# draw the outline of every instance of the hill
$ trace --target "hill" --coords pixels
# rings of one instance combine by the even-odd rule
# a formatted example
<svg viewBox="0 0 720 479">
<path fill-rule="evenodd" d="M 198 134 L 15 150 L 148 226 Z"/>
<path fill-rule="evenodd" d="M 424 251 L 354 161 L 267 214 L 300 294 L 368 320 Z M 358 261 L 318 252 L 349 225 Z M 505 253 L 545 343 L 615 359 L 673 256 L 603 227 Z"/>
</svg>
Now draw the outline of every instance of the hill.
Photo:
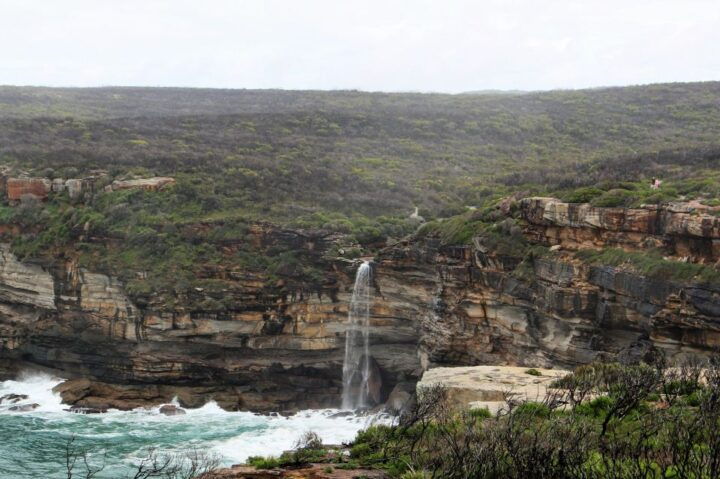
<svg viewBox="0 0 720 479">
<path fill-rule="evenodd" d="M 194 278 L 198 265 L 230 261 L 219 253 L 218 241 L 244 236 L 249 225 L 266 220 L 282 227 L 319 228 L 342 233 L 368 250 L 383 244 L 387 237 L 400 237 L 417 229 L 417 221 L 408 218 L 415 205 L 427 220 L 461 214 L 470 206 L 481 208 L 512 192 L 534 195 L 554 194 L 568 200 L 597 198 L 605 206 L 651 200 L 660 201 L 687 194 L 706 197 L 717 193 L 713 183 L 719 174 L 717 141 L 720 136 L 720 82 L 707 82 L 499 95 L 493 94 L 451 95 L 438 94 L 152 88 L 98 88 L 92 89 L 0 87 L 0 163 L 8 177 L 27 175 L 46 178 L 74 178 L 103 173 L 101 184 L 79 200 L 53 194 L 47 203 L 0 207 L 2 222 L 21 225 L 23 233 L 12 237 L 15 251 L 25 258 L 56 254 L 61 250 L 83 248 L 86 264 L 127 278 L 129 269 L 140 263 L 164 282 L 168 276 Z M 176 179 L 176 185 L 159 192 L 102 190 L 114 180 L 166 175 Z M 240 266 L 283 270 L 290 257 L 268 261 L 265 254 L 248 248 Z M 640 187 L 658 173 L 676 189 L 663 196 Z M 202 234 L 187 235 L 187 228 L 203 223 Z M 600 189 L 575 191 L 603 182 Z M 104 238 L 100 247 L 87 238 Z"/>
<path fill-rule="evenodd" d="M 50 168 L 58 175 L 69 169 L 84 171 L 106 168 L 113 179 L 133 175 L 173 175 L 202 188 L 204 195 L 215 197 L 220 207 L 282 222 L 317 213 L 339 212 L 350 217 L 357 213 L 370 217 L 408 214 L 416 204 L 426 216 L 448 216 L 493 195 L 508 175 L 559 169 L 600 160 L 673 150 L 688 150 L 713 144 L 720 134 L 720 82 L 709 82 L 505 95 L 392 94 L 388 93 L 150 88 L 59 89 L 14 87 L 0 87 L 0 163 L 37 173 Z"/>
</svg>

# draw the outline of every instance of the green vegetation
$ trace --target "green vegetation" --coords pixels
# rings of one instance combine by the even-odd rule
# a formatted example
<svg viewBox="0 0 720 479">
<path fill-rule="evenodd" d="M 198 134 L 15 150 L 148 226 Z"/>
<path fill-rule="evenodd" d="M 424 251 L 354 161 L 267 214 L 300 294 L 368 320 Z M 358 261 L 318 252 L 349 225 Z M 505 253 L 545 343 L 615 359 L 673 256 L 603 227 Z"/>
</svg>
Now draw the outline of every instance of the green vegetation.
<svg viewBox="0 0 720 479">
<path fill-rule="evenodd" d="M 279 467 L 281 465 L 281 461 L 277 458 L 271 457 L 252 456 L 247 459 L 247 464 L 251 465 L 257 469 L 271 469 Z"/>
<path fill-rule="evenodd" d="M 660 356 L 651 364 L 592 363 L 557 381 L 555 390 L 542 402 L 508 403 L 497 415 L 477 414 L 475 410 L 466 411 L 447 402 L 447 392 L 441 386 L 426 392 L 415 407 L 404 415 L 396 426 L 375 425 L 358 434 L 351 448 L 353 459 L 360 465 L 385 470 L 390 477 L 440 477 L 452 479 L 477 478 L 546 478 L 626 479 L 713 478 L 720 474 L 720 357 L 707 362 L 692 358 L 670 369 Z"/>
<path fill-rule="evenodd" d="M 487 407 L 483 408 L 474 408 L 470 409 L 469 414 L 477 419 L 486 419 L 492 417 L 492 414 Z"/>
<path fill-rule="evenodd" d="M 438 237 L 443 244 L 461 245 L 470 243 L 473 237 L 484 231 L 488 224 L 483 221 L 473 210 L 466 213 L 446 219 L 442 219 L 428 222 L 422 225 L 417 232 L 417 237 L 426 237 L 431 236 Z"/>
<path fill-rule="evenodd" d="M 700 264 L 669 260 L 663 258 L 662 252 L 655 250 L 650 250 L 639 252 L 627 252 L 623 250 L 614 248 L 605 248 L 600 250 L 581 250 L 576 253 L 577 257 L 590 264 L 607 265 L 625 268 L 641 275 L 670 281 L 687 282 L 691 281 L 705 283 L 720 284 L 720 272 L 713 267 Z"/>
<path fill-rule="evenodd" d="M 299 438 L 294 447 L 293 450 L 284 452 L 278 457 L 270 457 L 252 456 L 248 458 L 247 463 L 253 466 L 257 469 L 271 469 L 281 467 L 290 467 L 319 462 L 328 462 L 330 456 L 329 451 L 324 448 L 318 435 L 311 431 L 307 431 Z M 325 472 L 332 472 L 333 468 L 329 466 L 325 468 Z"/>
<path fill-rule="evenodd" d="M 585 186 L 573 189 L 549 191 L 544 193 L 559 198 L 570 203 L 588 203 L 600 207 L 637 207 L 644 204 L 658 204 L 673 201 L 683 201 L 696 199 L 712 207 L 720 196 L 720 171 L 709 169 L 694 170 L 691 165 L 687 165 L 682 172 L 678 171 L 675 175 L 665 179 L 659 189 L 651 189 L 649 180 L 635 181 L 616 181 L 610 180 L 601 182 L 594 186 Z M 649 173 L 641 176 L 649 177 Z"/>
<path fill-rule="evenodd" d="M 542 373 L 536 369 L 532 368 L 527 370 L 526 369 L 525 374 L 526 374 L 534 376 L 542 376 Z"/>
<path fill-rule="evenodd" d="M 22 226 L 23 235 L 7 235 L 20 257 L 39 259 L 80 254 L 81 265 L 120 276 L 138 301 L 153 293 L 168 307 L 179 301 L 223 312 L 233 300 L 223 281 L 203 279 L 222 269 L 226 278 L 244 272 L 266 275 L 271 280 L 290 282 L 301 277 L 316 285 L 323 280 L 316 261 L 303 251 L 255 247 L 248 232 L 252 225 L 268 221 L 281 227 L 320 229 L 347 234 L 342 257 L 352 258 L 381 247 L 388 238 L 400 238 L 416 230 L 420 221 L 408 218 L 416 205 L 427 222 L 417 234 L 437 238 L 444 244 L 467 244 L 476 236 L 503 255 L 522 259 L 516 276 L 528 275 L 535 253 L 518 232 L 523 225 L 515 218 L 503 219 L 494 204 L 509 194 L 544 194 L 606 206 L 627 206 L 685 197 L 720 204 L 719 138 L 720 134 L 720 83 L 708 82 L 589 90 L 500 95 L 447 95 L 130 88 L 67 89 L 0 87 L 0 163 L 12 175 L 26 174 L 51 178 L 79 178 L 100 174 L 94 189 L 71 201 L 66 194 L 54 194 L 45 206 L 26 201 L 19 207 L 0 206 L 0 223 Z M 175 177 L 178 184 L 161 192 L 122 191 L 104 192 L 102 187 L 114 180 L 155 175 Z M 648 188 L 653 175 L 665 180 L 660 191 Z"/>
</svg>

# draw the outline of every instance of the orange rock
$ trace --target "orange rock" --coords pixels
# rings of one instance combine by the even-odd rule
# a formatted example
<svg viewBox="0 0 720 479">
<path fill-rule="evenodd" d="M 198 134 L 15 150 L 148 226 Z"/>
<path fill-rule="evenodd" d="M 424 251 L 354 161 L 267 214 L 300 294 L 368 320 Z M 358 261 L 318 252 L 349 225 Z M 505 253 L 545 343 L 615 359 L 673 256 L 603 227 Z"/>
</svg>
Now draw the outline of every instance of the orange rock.
<svg viewBox="0 0 720 479">
<path fill-rule="evenodd" d="M 31 195 L 41 200 L 47 199 L 48 194 L 52 186 L 50 180 L 43 178 L 8 178 L 6 186 L 7 198 L 12 201 L 20 201 L 23 195 Z"/>
</svg>

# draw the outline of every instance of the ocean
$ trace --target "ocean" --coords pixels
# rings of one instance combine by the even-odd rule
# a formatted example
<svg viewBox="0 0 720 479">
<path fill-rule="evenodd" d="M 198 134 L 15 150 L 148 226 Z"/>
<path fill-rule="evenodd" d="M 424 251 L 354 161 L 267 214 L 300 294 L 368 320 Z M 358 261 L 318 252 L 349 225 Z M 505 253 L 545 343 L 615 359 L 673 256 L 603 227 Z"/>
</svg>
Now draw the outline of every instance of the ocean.
<svg viewBox="0 0 720 479">
<path fill-rule="evenodd" d="M 0 477 L 4 479 L 47 478 L 66 478 L 66 450 L 69 439 L 74 438 L 72 447 L 86 452 L 90 465 L 106 464 L 95 479 L 113 479 L 126 477 L 147 454 L 150 448 L 156 448 L 160 454 L 170 454 L 196 450 L 217 456 L 223 466 L 241 463 L 253 455 L 278 455 L 284 450 L 291 449 L 302 434 L 308 431 L 315 431 L 326 444 L 338 444 L 352 440 L 358 431 L 377 421 L 388 421 L 383 417 L 350 415 L 333 417 L 339 410 L 306 410 L 289 417 L 274 415 L 260 415 L 247 412 L 227 412 L 211 402 L 198 409 L 187 409 L 186 415 L 166 416 L 159 413 L 157 408 L 86 415 L 68 412 L 58 396 L 52 393 L 52 388 L 63 380 L 46 375 L 31 374 L 14 381 L 0 382 L 0 397 L 9 394 L 27 394 L 29 398 L 16 404 L 0 404 Z M 12 412 L 9 406 L 38 403 L 38 408 L 29 412 Z M 84 477 L 84 467 L 80 460 L 76 477 Z"/>
</svg>

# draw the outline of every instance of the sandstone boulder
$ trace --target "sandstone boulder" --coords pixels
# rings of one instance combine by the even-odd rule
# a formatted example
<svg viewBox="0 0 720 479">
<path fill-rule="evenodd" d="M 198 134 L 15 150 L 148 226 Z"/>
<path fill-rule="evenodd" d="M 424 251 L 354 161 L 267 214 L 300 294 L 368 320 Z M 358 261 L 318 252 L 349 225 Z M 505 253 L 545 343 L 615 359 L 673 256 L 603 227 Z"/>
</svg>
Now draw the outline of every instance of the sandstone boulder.
<svg viewBox="0 0 720 479">
<path fill-rule="evenodd" d="M 23 196 L 28 195 L 34 197 L 39 200 L 45 200 L 52 188 L 52 182 L 46 178 L 7 178 L 6 191 L 8 200 L 15 202 L 21 200 Z"/>
<path fill-rule="evenodd" d="M 81 408 L 130 410 L 142 407 L 148 407 L 168 401 L 172 397 L 169 392 L 164 393 L 155 385 L 117 385 L 104 383 L 87 379 L 72 379 L 64 382 L 54 387 L 53 391 L 61 396 L 64 402 Z"/>
<path fill-rule="evenodd" d="M 64 185 L 66 190 L 68 191 L 68 194 L 71 199 L 78 199 L 83 191 L 83 181 L 79 179 L 67 179 Z"/>
<path fill-rule="evenodd" d="M 555 369 L 534 368 L 540 375 L 528 374 L 528 367 L 500 366 L 473 366 L 469 367 L 443 367 L 430 369 L 425 372 L 421 380 L 417 385 L 417 393 L 420 397 L 432 387 L 439 386 L 446 388 L 448 401 L 459 407 L 487 407 L 492 410 L 496 410 L 508 399 L 518 401 L 542 401 L 547 397 L 549 385 L 555 380 L 568 375 L 570 371 Z"/>
<path fill-rule="evenodd" d="M 148 191 L 158 191 L 176 183 L 175 179 L 170 177 L 155 177 L 150 178 L 127 180 L 115 180 L 108 188 L 112 191 L 130 189 L 140 189 Z"/>
<path fill-rule="evenodd" d="M 166 416 L 170 416 L 185 415 L 186 411 L 183 409 L 176 406 L 172 404 L 165 404 L 160 407 L 159 410 L 160 413 Z"/>
<path fill-rule="evenodd" d="M 236 465 L 226 469 L 220 469 L 212 473 L 212 478 L 217 479 L 353 479 L 357 478 L 374 479 L 385 479 L 389 478 L 386 472 L 379 470 L 363 469 L 365 468 L 347 469 L 334 468 L 331 472 L 327 470 L 329 465 L 325 463 L 318 464 L 309 464 L 301 466 L 288 466 L 287 468 L 265 469 L 257 469 L 252 466 Z"/>
<path fill-rule="evenodd" d="M 38 408 L 40 405 L 36 403 L 31 403 L 33 404 L 27 404 L 12 406 L 7 410 L 14 412 L 29 412 L 34 410 Z"/>
<path fill-rule="evenodd" d="M 65 410 L 65 411 L 78 414 L 101 414 L 107 412 L 107 408 L 94 408 L 88 407 L 73 406 Z"/>
<path fill-rule="evenodd" d="M 413 396 L 415 385 L 409 382 L 401 382 L 396 385 L 391 392 L 385 404 L 385 410 L 392 414 L 398 415 L 410 405 L 413 400 Z"/>
<path fill-rule="evenodd" d="M 56 178 L 52 180 L 52 184 L 51 188 L 53 192 L 58 193 L 63 192 L 66 188 L 66 184 L 64 180 L 60 178 Z"/>
</svg>

